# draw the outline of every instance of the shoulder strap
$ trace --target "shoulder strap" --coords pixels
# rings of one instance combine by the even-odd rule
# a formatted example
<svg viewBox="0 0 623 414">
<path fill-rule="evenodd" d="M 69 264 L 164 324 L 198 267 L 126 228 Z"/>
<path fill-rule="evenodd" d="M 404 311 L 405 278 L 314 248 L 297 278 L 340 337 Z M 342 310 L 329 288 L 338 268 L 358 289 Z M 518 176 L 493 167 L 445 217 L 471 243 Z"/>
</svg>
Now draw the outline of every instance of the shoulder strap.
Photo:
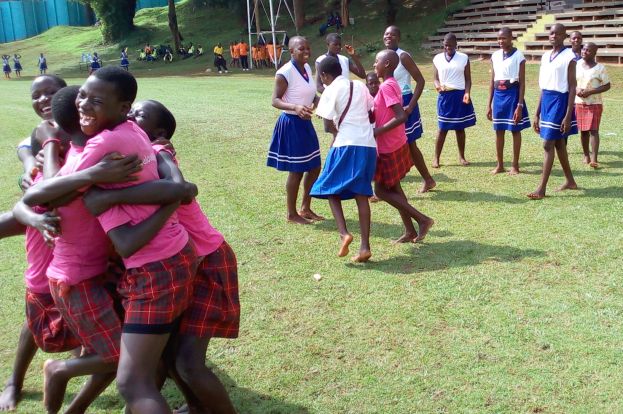
<svg viewBox="0 0 623 414">
<path fill-rule="evenodd" d="M 346 106 L 339 119 L 337 127 L 339 128 L 339 127 L 343 121 L 350 107 L 352 99 L 353 93 L 353 83 L 351 80 L 349 83 L 350 85 L 350 89 L 348 102 Z"/>
</svg>

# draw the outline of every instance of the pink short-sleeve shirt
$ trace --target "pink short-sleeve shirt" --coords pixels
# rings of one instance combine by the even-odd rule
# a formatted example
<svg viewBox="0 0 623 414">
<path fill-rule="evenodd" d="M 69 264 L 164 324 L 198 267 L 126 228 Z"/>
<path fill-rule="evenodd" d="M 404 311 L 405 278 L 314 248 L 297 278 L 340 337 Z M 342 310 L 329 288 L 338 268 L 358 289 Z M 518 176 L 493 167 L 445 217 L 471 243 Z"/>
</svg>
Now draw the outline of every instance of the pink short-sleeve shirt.
<svg viewBox="0 0 623 414">
<path fill-rule="evenodd" d="M 402 105 L 402 95 L 401 90 L 396 80 L 392 77 L 388 77 L 380 86 L 377 94 L 374 99 L 374 109 L 376 126 L 379 127 L 384 125 L 395 117 L 392 106 L 398 104 Z M 379 154 L 391 153 L 402 147 L 407 141 L 404 123 L 376 137 L 378 150 Z"/>
</svg>

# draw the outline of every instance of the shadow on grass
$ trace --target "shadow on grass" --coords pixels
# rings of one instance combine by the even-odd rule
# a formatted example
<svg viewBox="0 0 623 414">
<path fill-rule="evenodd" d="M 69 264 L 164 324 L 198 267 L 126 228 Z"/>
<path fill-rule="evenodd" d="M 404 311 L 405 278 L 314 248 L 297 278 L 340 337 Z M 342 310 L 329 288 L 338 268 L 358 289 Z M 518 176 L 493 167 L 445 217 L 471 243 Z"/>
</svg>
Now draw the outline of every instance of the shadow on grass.
<svg viewBox="0 0 623 414">
<path fill-rule="evenodd" d="M 432 193 L 431 199 L 437 201 L 455 201 L 478 202 L 501 202 L 509 204 L 521 204 L 526 202 L 528 198 L 517 196 L 518 197 L 513 197 L 478 191 L 473 192 L 469 192 L 453 190 L 454 191 L 443 191 Z"/>
<path fill-rule="evenodd" d="M 355 266 L 360 270 L 375 270 L 389 273 L 410 274 L 420 272 L 446 270 L 452 268 L 472 266 L 487 262 L 513 262 L 522 260 L 528 257 L 545 257 L 545 251 L 533 249 L 522 249 L 510 246 L 485 244 L 468 240 L 453 240 L 444 242 L 420 244 L 415 248 L 413 254 L 394 257 L 379 261 L 373 260 L 363 265 L 350 263 L 346 266 Z"/>
<path fill-rule="evenodd" d="M 373 221 L 371 224 L 371 236 L 376 237 L 380 237 L 392 240 L 396 239 L 404 233 L 404 227 L 400 224 L 391 224 Z M 335 222 L 332 218 L 328 218 L 327 220 L 315 223 L 312 228 L 334 234 L 337 241 L 339 236 Z M 353 234 L 359 236 L 360 232 L 359 222 L 355 219 L 346 219 L 346 224 L 349 231 Z M 434 226 L 429 235 L 436 237 L 449 237 L 453 235 L 453 233 L 445 230 L 436 231 Z"/>
<path fill-rule="evenodd" d="M 611 186 L 612 187 L 594 188 L 582 188 L 585 197 L 606 198 L 619 199 L 623 198 L 623 187 Z"/>
<path fill-rule="evenodd" d="M 429 171 L 437 183 L 448 183 L 457 182 L 457 179 L 451 178 L 445 174 L 441 173 L 435 173 L 436 170 Z M 408 175 L 404 177 L 401 181 L 406 182 L 422 182 L 422 178 L 414 167 Z M 436 190 L 431 190 L 434 191 Z"/>
</svg>

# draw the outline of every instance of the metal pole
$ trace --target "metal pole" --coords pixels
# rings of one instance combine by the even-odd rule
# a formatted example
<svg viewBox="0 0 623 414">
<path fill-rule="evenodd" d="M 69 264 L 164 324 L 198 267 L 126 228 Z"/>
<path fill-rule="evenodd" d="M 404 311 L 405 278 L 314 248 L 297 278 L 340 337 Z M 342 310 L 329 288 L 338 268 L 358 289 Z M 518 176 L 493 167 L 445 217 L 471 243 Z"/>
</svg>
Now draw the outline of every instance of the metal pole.
<svg viewBox="0 0 623 414">
<path fill-rule="evenodd" d="M 251 59 L 247 59 L 249 60 L 249 66 L 252 70 L 253 68 L 252 42 L 251 31 L 251 23 L 250 4 L 250 0 L 247 0 L 247 11 L 248 29 L 248 33 L 249 43 L 248 47 L 251 52 Z"/>
<path fill-rule="evenodd" d="M 271 27 L 272 37 L 273 45 L 272 43 L 273 51 L 273 57 L 275 69 L 277 70 L 278 66 L 277 59 L 277 49 L 275 33 L 275 23 L 273 5 L 273 0 L 269 0 L 270 17 L 271 21 Z"/>
</svg>

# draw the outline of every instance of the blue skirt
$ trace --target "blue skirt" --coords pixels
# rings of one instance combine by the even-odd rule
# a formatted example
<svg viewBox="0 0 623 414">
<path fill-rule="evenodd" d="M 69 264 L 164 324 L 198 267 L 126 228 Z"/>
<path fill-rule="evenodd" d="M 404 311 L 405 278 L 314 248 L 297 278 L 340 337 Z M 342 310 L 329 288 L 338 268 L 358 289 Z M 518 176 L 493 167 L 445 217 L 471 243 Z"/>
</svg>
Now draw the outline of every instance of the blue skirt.
<svg viewBox="0 0 623 414">
<path fill-rule="evenodd" d="M 419 108 L 417 104 L 414 109 L 408 118 L 405 124 L 405 129 L 408 143 L 411 143 L 420 138 L 423 134 L 423 128 Z M 408 106 L 414 94 L 410 93 L 402 96 L 403 102 L 403 107 Z"/>
<path fill-rule="evenodd" d="M 41 71 L 46 70 L 48 69 L 47 64 L 48 63 L 41 63 L 39 66 L 39 68 Z"/>
<path fill-rule="evenodd" d="M 524 100 L 522 111 L 522 117 L 518 124 L 514 124 L 513 118 L 515 110 L 519 101 L 519 88 L 517 85 L 506 90 L 494 90 L 492 114 L 493 116 L 493 130 L 520 131 L 531 126 L 527 107 Z"/>
<path fill-rule="evenodd" d="M 314 184 L 311 190 L 311 196 L 325 199 L 329 196 L 338 196 L 343 200 L 351 199 L 358 195 L 368 196 L 373 196 L 372 183 L 376 167 L 377 150 L 373 147 L 355 146 L 343 146 L 341 147 L 332 147 L 329 151 L 322 172 Z"/>
<path fill-rule="evenodd" d="M 14 64 L 14 70 L 17 71 L 22 71 L 23 69 L 21 63 L 18 62 Z"/>
<path fill-rule="evenodd" d="M 476 117 L 472 103 L 464 104 L 463 102 L 464 90 L 441 91 L 438 96 L 437 107 L 439 129 L 444 130 L 463 130 L 476 124 Z"/>
<path fill-rule="evenodd" d="M 301 172 L 306 172 L 321 166 L 321 162 L 319 142 L 311 120 L 304 120 L 296 115 L 282 113 L 278 119 L 274 130 L 268 154 L 267 166 L 275 168 L 280 171 Z"/>
<path fill-rule="evenodd" d="M 129 60 L 127 59 L 121 59 L 121 66 L 124 67 L 128 67 L 129 65 Z"/>
<path fill-rule="evenodd" d="M 543 140 L 556 140 L 566 138 L 570 135 L 578 133 L 575 111 L 572 110 L 571 129 L 568 134 L 565 135 L 560 131 L 561 125 L 566 114 L 568 102 L 569 93 L 564 93 L 548 90 L 542 90 L 540 125 L 540 135 Z"/>
<path fill-rule="evenodd" d="M 9 64 L 5 64 L 4 66 L 3 64 L 3 70 L 5 73 L 9 73 L 11 72 L 11 68 Z"/>
</svg>

